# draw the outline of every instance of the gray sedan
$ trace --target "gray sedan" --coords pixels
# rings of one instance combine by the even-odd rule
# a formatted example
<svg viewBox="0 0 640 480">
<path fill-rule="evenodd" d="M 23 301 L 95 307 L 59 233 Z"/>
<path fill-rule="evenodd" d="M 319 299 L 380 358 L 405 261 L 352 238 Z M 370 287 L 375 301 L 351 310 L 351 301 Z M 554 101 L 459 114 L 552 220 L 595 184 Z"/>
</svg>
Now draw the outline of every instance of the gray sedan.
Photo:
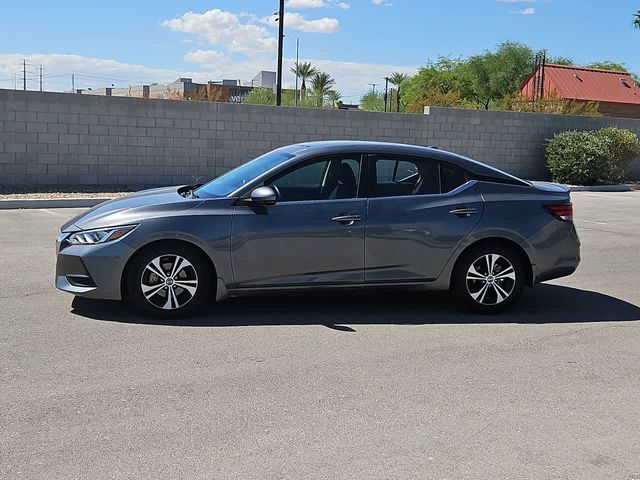
<svg viewBox="0 0 640 480">
<path fill-rule="evenodd" d="M 453 291 L 460 303 L 479 313 L 497 313 L 512 305 L 524 287 L 573 273 L 580 262 L 580 244 L 572 219 L 572 206 L 567 189 L 555 184 L 525 181 L 474 160 L 433 148 L 372 142 L 338 141 L 291 145 L 269 152 L 203 185 L 152 189 L 100 204 L 63 225 L 57 244 L 56 287 L 76 295 L 99 299 L 128 300 L 137 307 L 157 315 L 182 315 L 210 300 L 280 290 L 395 287 Z"/>
</svg>

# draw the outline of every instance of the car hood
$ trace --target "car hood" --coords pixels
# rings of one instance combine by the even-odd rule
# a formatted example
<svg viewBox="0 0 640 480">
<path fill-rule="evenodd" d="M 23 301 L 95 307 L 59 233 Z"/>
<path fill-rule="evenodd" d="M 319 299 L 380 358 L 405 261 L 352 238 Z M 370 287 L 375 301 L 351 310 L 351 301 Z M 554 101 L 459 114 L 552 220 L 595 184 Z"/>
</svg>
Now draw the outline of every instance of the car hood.
<svg viewBox="0 0 640 480">
<path fill-rule="evenodd" d="M 99 204 L 74 218 L 61 227 L 61 231 L 66 232 L 132 224 L 146 219 L 160 216 L 165 217 L 190 209 L 202 203 L 202 199 L 185 197 L 178 193 L 180 186 L 156 188 L 134 193 Z"/>
</svg>

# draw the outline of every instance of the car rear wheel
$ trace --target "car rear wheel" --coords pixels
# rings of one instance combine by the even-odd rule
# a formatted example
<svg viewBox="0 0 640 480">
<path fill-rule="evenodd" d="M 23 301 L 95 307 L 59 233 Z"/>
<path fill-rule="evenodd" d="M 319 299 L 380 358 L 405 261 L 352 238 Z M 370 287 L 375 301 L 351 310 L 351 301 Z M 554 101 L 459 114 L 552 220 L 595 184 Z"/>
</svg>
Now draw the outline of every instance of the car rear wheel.
<svg viewBox="0 0 640 480">
<path fill-rule="evenodd" d="M 521 293 L 525 282 L 525 269 L 519 256 L 511 249 L 500 246 L 494 247 L 487 246 L 474 249 L 466 253 L 459 261 L 454 272 L 453 285 L 455 295 L 466 307 L 475 312 L 483 314 L 494 314 L 499 313 L 512 306 Z"/>
<path fill-rule="evenodd" d="M 127 281 L 127 288 L 131 302 L 138 308 L 158 316 L 180 316 L 192 311 L 203 303 L 210 289 L 210 267 L 201 254 L 194 250 L 183 246 L 160 246 L 147 249 L 135 258 L 129 270 Z"/>
</svg>

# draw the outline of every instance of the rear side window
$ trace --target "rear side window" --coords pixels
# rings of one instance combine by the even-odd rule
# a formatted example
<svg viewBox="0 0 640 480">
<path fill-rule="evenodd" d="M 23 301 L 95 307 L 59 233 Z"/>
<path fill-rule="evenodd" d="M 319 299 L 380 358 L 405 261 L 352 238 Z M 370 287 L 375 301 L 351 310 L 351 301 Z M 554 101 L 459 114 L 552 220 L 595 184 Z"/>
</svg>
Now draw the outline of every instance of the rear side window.
<svg viewBox="0 0 640 480">
<path fill-rule="evenodd" d="M 439 193 L 438 164 L 430 159 L 414 157 L 373 157 L 373 174 L 371 180 L 370 197 L 383 197 L 416 195 L 435 194 Z"/>
<path fill-rule="evenodd" d="M 440 187 L 441 193 L 447 193 L 457 188 L 467 182 L 467 176 L 465 172 L 462 168 L 450 164 L 440 163 Z"/>
</svg>

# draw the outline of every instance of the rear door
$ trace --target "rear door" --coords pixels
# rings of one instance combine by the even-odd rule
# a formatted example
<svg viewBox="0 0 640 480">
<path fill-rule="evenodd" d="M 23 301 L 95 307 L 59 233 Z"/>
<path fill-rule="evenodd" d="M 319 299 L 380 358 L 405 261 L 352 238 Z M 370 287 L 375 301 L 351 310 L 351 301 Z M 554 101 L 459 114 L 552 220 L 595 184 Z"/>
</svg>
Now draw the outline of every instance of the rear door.
<svg viewBox="0 0 640 480">
<path fill-rule="evenodd" d="M 432 280 L 437 278 L 456 248 L 478 222 L 483 212 L 483 202 L 477 182 L 470 179 L 465 171 L 457 166 L 424 157 L 387 155 L 371 155 L 367 158 L 369 175 L 368 192 L 369 196 L 365 242 L 365 278 L 367 282 L 403 282 Z"/>
</svg>

